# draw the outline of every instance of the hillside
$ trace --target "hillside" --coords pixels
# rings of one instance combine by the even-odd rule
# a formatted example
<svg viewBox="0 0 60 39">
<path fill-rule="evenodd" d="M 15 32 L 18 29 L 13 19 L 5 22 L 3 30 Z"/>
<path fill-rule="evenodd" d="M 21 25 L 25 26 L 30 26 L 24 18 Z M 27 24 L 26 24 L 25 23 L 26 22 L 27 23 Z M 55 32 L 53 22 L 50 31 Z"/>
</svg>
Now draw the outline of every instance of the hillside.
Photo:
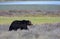
<svg viewBox="0 0 60 39">
<path fill-rule="evenodd" d="M 34 4 L 28 5 L 30 4 L 25 5 L 21 5 L 17 4 L 19 5 L 0 5 L 0 10 L 60 10 L 60 5 L 51 5 L 45 4 L 47 5 L 43 4 L 36 4 L 32 5 Z"/>
</svg>

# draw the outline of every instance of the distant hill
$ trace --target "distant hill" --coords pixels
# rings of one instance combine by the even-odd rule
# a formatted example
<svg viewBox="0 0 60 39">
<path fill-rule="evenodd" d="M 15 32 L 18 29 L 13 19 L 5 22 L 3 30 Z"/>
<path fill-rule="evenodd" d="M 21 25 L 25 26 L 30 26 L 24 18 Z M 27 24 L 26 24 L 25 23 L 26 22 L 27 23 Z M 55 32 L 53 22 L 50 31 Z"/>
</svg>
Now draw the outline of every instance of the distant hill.
<svg viewBox="0 0 60 39">
<path fill-rule="evenodd" d="M 46 5 L 42 4 L 44 5 L 0 5 L 0 16 L 41 16 L 42 15 L 43 16 L 45 15 L 48 16 L 46 15 L 50 16 L 48 15 L 53 16 L 60 16 L 60 5 Z"/>
<path fill-rule="evenodd" d="M 42 4 L 38 5 L 0 5 L 0 10 L 60 10 L 60 5 L 46 5 L 48 4 L 44 5 L 45 4 L 41 5 Z"/>
</svg>

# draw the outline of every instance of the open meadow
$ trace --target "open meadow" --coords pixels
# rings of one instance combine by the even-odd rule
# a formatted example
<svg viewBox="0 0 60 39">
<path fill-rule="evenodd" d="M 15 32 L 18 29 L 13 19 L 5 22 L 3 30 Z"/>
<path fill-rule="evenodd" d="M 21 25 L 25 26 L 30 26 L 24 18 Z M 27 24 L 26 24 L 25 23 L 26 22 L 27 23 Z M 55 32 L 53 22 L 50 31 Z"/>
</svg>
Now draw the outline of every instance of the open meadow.
<svg viewBox="0 0 60 39">
<path fill-rule="evenodd" d="M 53 23 L 60 22 L 60 17 L 49 17 L 47 16 L 43 17 L 45 16 L 39 17 L 8 17 L 0 16 L 0 24 L 11 24 L 11 22 L 13 22 L 15 20 L 29 20 L 34 24 L 38 24 L 49 23 Z"/>
<path fill-rule="evenodd" d="M 20 30 L 20 29 L 16 31 L 8 31 L 10 25 L 0 25 L 0 39 L 60 39 L 60 23 L 54 23 L 50 24 L 48 23 L 44 23 L 46 24 L 34 25 L 29 27 L 28 26 L 29 30 Z"/>
<path fill-rule="evenodd" d="M 0 39 L 60 39 L 60 17 L 6 17 L 0 16 Z M 12 31 L 8 31 L 10 25 L 12 21 L 17 20 L 23 20 L 24 19 L 29 20 L 34 24 L 32 26 L 28 26 L 29 30 L 22 30 Z"/>
<path fill-rule="evenodd" d="M 1 0 L 3 1 L 1 2 L 0 3 L 0 39 L 60 39 L 60 2 L 58 1 L 47 1 L 49 2 L 45 1 L 43 3 L 43 1 L 38 2 L 40 1 L 33 1 L 35 2 L 29 1 L 25 2 L 21 1 L 22 2 L 17 1 L 17 3 L 16 0 L 15 1 L 15 2 L 8 2 L 10 1 L 6 2 L 3 2 L 5 0 Z M 13 31 L 8 31 L 11 30 Z M 41 2 L 41 4 L 39 3 Z M 12 30 L 13 29 L 15 30 Z M 18 31 L 15 31 L 16 30 Z"/>
</svg>

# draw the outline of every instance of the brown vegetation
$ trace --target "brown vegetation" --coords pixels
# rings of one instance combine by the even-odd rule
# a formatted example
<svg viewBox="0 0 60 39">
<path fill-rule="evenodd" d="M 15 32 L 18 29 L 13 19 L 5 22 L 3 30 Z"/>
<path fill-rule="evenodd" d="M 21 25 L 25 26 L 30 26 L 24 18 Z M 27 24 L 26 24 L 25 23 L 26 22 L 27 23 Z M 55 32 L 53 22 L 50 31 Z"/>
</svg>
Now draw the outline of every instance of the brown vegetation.
<svg viewBox="0 0 60 39">
<path fill-rule="evenodd" d="M 0 10 L 0 16 L 60 16 L 60 11 L 59 10 L 51 11 L 38 10 Z"/>
</svg>

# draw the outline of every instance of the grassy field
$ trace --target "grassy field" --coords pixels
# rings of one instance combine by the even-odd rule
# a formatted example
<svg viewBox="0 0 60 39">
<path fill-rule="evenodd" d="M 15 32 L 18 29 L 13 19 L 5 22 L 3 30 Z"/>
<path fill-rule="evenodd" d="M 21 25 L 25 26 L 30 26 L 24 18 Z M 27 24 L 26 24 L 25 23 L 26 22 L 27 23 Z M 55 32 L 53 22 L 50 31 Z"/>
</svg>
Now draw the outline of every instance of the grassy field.
<svg viewBox="0 0 60 39">
<path fill-rule="evenodd" d="M 55 22 L 60 22 L 60 17 L 2 17 L 0 16 L 0 24 L 2 24 L 2 25 L 0 25 L 0 39 L 60 39 L 60 23 L 55 23 Z M 8 31 L 9 30 L 9 27 L 10 25 L 8 25 L 9 24 L 14 20 L 22 20 L 22 19 L 31 20 L 33 24 L 40 24 L 40 25 L 32 25 L 32 26 L 27 27 L 29 28 L 29 30 L 20 30 L 19 28 L 17 31 Z M 53 24 L 44 24 L 42 25 L 41 23 L 53 23 Z M 7 25 L 4 25 L 4 24 L 7 24 Z M 54 23 L 53 22 L 54 22 Z"/>
<path fill-rule="evenodd" d="M 6 17 L 0 16 L 0 24 L 12 24 L 10 23 L 14 20 L 21 20 L 25 19 L 26 20 L 30 20 L 33 24 L 37 24 L 46 23 L 51 23 L 60 22 L 60 17 Z"/>
</svg>

